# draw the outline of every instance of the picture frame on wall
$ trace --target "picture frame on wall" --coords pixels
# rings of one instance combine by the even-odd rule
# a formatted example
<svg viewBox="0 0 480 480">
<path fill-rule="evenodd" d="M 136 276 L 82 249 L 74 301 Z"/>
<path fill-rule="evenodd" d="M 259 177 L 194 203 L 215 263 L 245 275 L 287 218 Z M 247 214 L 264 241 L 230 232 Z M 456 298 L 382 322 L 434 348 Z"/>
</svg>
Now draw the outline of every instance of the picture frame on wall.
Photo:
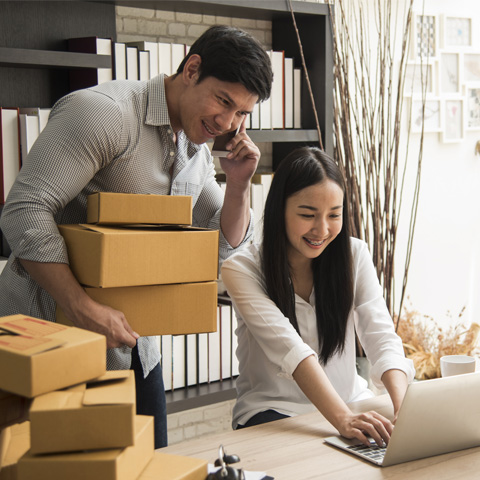
<svg viewBox="0 0 480 480">
<path fill-rule="evenodd" d="M 473 27 L 472 18 L 463 16 L 443 15 L 442 18 L 442 48 L 453 48 L 455 49 L 472 47 L 473 43 Z"/>
<path fill-rule="evenodd" d="M 413 49 L 412 52 L 413 59 L 427 61 L 438 58 L 438 38 L 439 34 L 438 21 L 438 16 L 431 14 L 421 14 L 414 14 L 412 24 L 412 39 L 411 44 Z"/>
<path fill-rule="evenodd" d="M 464 115 L 465 111 L 464 106 L 464 98 L 445 98 L 443 101 L 443 118 L 442 141 L 445 143 L 461 142 L 465 137 L 465 119 Z"/>
<path fill-rule="evenodd" d="M 445 51 L 440 53 L 438 66 L 439 72 L 439 90 L 440 94 L 461 94 L 461 81 L 462 75 L 460 58 L 461 60 L 461 54 L 457 52 L 447 52 Z"/>
<path fill-rule="evenodd" d="M 465 88 L 466 98 L 466 128 L 469 130 L 480 130 L 480 83 L 475 84 L 467 84 Z"/>
<path fill-rule="evenodd" d="M 480 52 L 473 53 L 463 53 L 463 79 L 465 83 L 470 82 L 480 82 Z"/>
<path fill-rule="evenodd" d="M 403 95 L 405 97 L 410 97 L 423 94 L 435 94 L 435 85 L 434 64 L 432 60 L 431 62 L 408 62 L 405 67 L 405 75 Z"/>
<path fill-rule="evenodd" d="M 423 133 L 436 132 L 442 132 L 442 103 L 440 98 L 436 97 L 426 98 L 422 98 L 422 96 L 416 95 L 411 98 L 411 116 L 410 131 L 413 133 L 421 133 L 423 128 Z"/>
</svg>

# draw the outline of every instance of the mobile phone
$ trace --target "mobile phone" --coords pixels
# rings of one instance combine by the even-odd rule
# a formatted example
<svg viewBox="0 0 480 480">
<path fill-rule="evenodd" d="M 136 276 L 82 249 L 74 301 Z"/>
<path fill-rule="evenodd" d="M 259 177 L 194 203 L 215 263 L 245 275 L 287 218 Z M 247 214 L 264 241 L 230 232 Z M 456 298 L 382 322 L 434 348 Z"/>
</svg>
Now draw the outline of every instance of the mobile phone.
<svg viewBox="0 0 480 480">
<path fill-rule="evenodd" d="M 226 146 L 231 139 L 237 135 L 239 128 L 237 129 L 215 137 L 214 143 L 212 149 L 212 156 L 219 157 L 226 157 L 231 151 L 226 149 Z"/>
</svg>

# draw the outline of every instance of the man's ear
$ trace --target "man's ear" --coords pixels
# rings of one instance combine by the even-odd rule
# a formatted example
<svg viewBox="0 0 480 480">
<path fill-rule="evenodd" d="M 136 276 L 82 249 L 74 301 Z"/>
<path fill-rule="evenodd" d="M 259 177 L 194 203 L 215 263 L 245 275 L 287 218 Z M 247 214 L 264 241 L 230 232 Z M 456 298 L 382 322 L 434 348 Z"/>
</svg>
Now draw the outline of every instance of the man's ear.
<svg viewBox="0 0 480 480">
<path fill-rule="evenodd" d="M 200 72 L 201 58 L 199 54 L 194 54 L 189 57 L 184 66 L 182 73 L 182 77 L 185 84 L 191 84 L 193 85 L 197 83 L 199 76 Z"/>
</svg>

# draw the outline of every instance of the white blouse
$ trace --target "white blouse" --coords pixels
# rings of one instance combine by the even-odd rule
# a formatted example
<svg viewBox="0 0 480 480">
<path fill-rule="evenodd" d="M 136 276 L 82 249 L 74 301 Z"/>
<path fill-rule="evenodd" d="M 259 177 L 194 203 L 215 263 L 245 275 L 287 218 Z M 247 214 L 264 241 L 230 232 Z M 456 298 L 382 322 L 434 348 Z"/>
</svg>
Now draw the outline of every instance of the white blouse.
<svg viewBox="0 0 480 480">
<path fill-rule="evenodd" d="M 233 410 L 233 427 L 244 423 L 257 413 L 269 409 L 291 416 L 309 412 L 315 409 L 291 376 L 301 361 L 311 355 L 318 356 L 319 342 L 316 324 L 315 303 L 313 290 L 308 303 L 295 294 L 296 313 L 300 336 L 266 293 L 261 266 L 259 245 L 251 245 L 224 261 L 222 268 L 222 279 L 232 300 L 238 319 L 238 347 L 236 352 L 239 362 L 239 376 L 237 380 L 237 401 Z M 393 323 L 385 303 L 382 290 L 366 243 L 352 237 L 351 242 L 353 261 L 354 283 L 354 306 L 349 316 L 344 351 L 333 356 L 326 365 L 322 365 L 330 381 L 343 400 L 347 403 L 373 396 L 364 379 L 357 374 L 356 365 L 355 330 L 371 364 L 371 379 L 375 386 L 382 388 L 381 377 L 386 370 L 397 369 L 405 372 L 410 383 L 414 378 L 413 362 L 405 357 L 401 340 L 395 333 Z"/>
</svg>

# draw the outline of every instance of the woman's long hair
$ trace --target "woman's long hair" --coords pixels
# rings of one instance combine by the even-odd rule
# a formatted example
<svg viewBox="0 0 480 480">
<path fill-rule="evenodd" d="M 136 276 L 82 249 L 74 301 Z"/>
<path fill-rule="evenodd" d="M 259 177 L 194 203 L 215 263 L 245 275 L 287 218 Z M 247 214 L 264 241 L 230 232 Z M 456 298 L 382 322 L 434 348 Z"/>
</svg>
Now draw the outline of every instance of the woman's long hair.
<svg viewBox="0 0 480 480">
<path fill-rule="evenodd" d="M 287 198 L 305 188 L 322 182 L 327 179 L 336 183 L 345 194 L 345 184 L 340 170 L 334 161 L 320 149 L 312 147 L 302 147 L 291 152 L 280 164 L 275 172 L 266 202 L 264 214 L 263 241 L 261 253 L 267 293 L 298 332 L 299 330 L 295 312 L 295 304 L 293 286 L 291 280 L 287 254 L 288 244 L 285 222 L 285 207 Z M 350 241 L 348 203 L 344 197 L 343 208 L 343 225 L 340 233 L 312 263 L 314 283 L 317 325 L 320 348 L 319 357 L 324 364 L 338 351 L 343 351 L 345 342 L 347 320 L 353 304 L 353 283 L 352 260 Z"/>
</svg>

